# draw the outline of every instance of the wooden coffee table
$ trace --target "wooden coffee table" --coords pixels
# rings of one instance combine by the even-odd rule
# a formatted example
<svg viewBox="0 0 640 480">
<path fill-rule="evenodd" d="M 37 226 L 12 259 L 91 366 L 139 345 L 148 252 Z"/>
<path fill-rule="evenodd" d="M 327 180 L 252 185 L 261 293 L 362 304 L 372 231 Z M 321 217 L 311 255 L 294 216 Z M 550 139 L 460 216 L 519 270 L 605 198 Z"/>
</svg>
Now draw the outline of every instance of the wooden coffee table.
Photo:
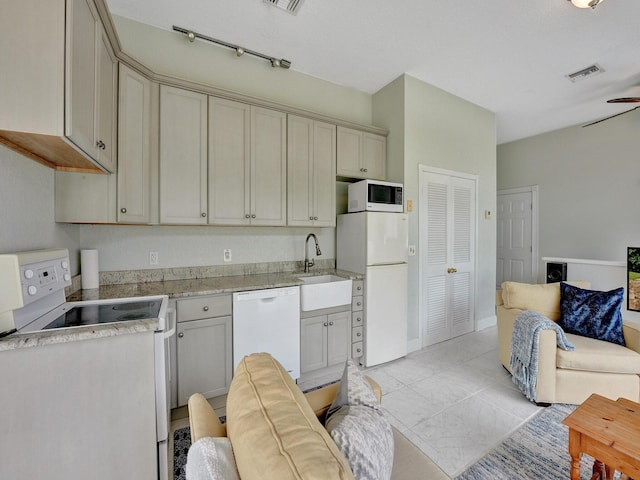
<svg viewBox="0 0 640 480">
<path fill-rule="evenodd" d="M 633 478 L 640 479 L 640 404 L 623 398 L 614 401 L 599 395 L 593 394 L 571 414 L 564 419 L 563 423 L 569 427 L 569 452 L 571 456 L 571 480 L 580 480 L 580 460 L 583 452 L 606 464 L 606 480 L 610 479 L 613 472 L 617 470 Z"/>
</svg>

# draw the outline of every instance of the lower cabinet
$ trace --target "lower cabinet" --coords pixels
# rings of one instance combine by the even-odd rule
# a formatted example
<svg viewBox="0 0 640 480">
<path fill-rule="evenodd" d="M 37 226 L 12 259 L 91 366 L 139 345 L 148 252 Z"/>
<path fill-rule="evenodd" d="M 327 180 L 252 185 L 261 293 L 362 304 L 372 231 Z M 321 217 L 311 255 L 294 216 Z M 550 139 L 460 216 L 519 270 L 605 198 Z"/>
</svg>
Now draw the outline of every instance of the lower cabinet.
<svg viewBox="0 0 640 480">
<path fill-rule="evenodd" d="M 231 294 L 199 297 L 177 301 L 177 382 L 178 406 L 185 405 L 192 393 L 200 393 L 209 398 L 226 394 L 230 385 L 233 371 L 232 346 L 232 320 L 231 311 L 232 307 Z"/>
<path fill-rule="evenodd" d="M 349 309 L 341 312 L 322 314 L 316 314 L 323 311 L 311 312 L 306 312 L 307 317 L 301 318 L 301 373 L 305 373 L 345 362 L 351 355 L 351 311 Z"/>
</svg>

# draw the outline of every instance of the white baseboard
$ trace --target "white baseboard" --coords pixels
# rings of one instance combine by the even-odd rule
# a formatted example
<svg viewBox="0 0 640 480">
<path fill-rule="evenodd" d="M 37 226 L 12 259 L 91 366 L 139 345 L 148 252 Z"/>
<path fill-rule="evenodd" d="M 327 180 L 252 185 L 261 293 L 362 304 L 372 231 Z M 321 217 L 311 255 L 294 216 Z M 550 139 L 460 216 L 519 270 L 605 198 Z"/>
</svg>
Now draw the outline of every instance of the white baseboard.
<svg viewBox="0 0 640 480">
<path fill-rule="evenodd" d="M 407 347 L 408 353 L 419 350 L 421 349 L 421 345 L 419 337 L 418 339 L 413 339 L 408 341 Z"/>
<path fill-rule="evenodd" d="M 493 315 L 476 321 L 476 331 L 479 331 L 497 325 L 497 315 Z"/>
</svg>

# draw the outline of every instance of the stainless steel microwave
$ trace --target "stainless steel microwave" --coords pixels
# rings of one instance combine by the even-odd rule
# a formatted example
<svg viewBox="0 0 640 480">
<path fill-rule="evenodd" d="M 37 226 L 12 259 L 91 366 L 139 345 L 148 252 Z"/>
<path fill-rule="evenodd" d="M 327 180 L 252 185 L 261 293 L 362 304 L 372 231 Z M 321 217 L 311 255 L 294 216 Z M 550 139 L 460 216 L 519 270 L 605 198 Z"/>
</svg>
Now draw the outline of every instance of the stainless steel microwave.
<svg viewBox="0 0 640 480">
<path fill-rule="evenodd" d="M 348 212 L 372 211 L 391 212 L 404 212 L 403 199 L 403 185 L 398 183 L 394 183 L 376 180 L 363 180 L 348 185 Z"/>
</svg>

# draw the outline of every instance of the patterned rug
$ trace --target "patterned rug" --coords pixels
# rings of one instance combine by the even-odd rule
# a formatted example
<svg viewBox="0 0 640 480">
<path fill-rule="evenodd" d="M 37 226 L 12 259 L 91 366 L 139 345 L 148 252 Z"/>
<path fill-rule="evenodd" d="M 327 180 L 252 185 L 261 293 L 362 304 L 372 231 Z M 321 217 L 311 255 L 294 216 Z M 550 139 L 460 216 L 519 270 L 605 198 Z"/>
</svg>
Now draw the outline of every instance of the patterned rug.
<svg viewBox="0 0 640 480">
<path fill-rule="evenodd" d="M 519 480 L 542 479 L 570 479 L 570 457 L 568 451 L 568 428 L 560 422 L 576 408 L 574 405 L 555 404 L 543 410 L 494 449 L 456 478 L 456 480 Z M 583 454 L 581 464 L 581 480 L 589 480 L 592 475 L 593 458 Z M 615 474 L 614 479 L 618 478 L 620 474 Z"/>
</svg>

